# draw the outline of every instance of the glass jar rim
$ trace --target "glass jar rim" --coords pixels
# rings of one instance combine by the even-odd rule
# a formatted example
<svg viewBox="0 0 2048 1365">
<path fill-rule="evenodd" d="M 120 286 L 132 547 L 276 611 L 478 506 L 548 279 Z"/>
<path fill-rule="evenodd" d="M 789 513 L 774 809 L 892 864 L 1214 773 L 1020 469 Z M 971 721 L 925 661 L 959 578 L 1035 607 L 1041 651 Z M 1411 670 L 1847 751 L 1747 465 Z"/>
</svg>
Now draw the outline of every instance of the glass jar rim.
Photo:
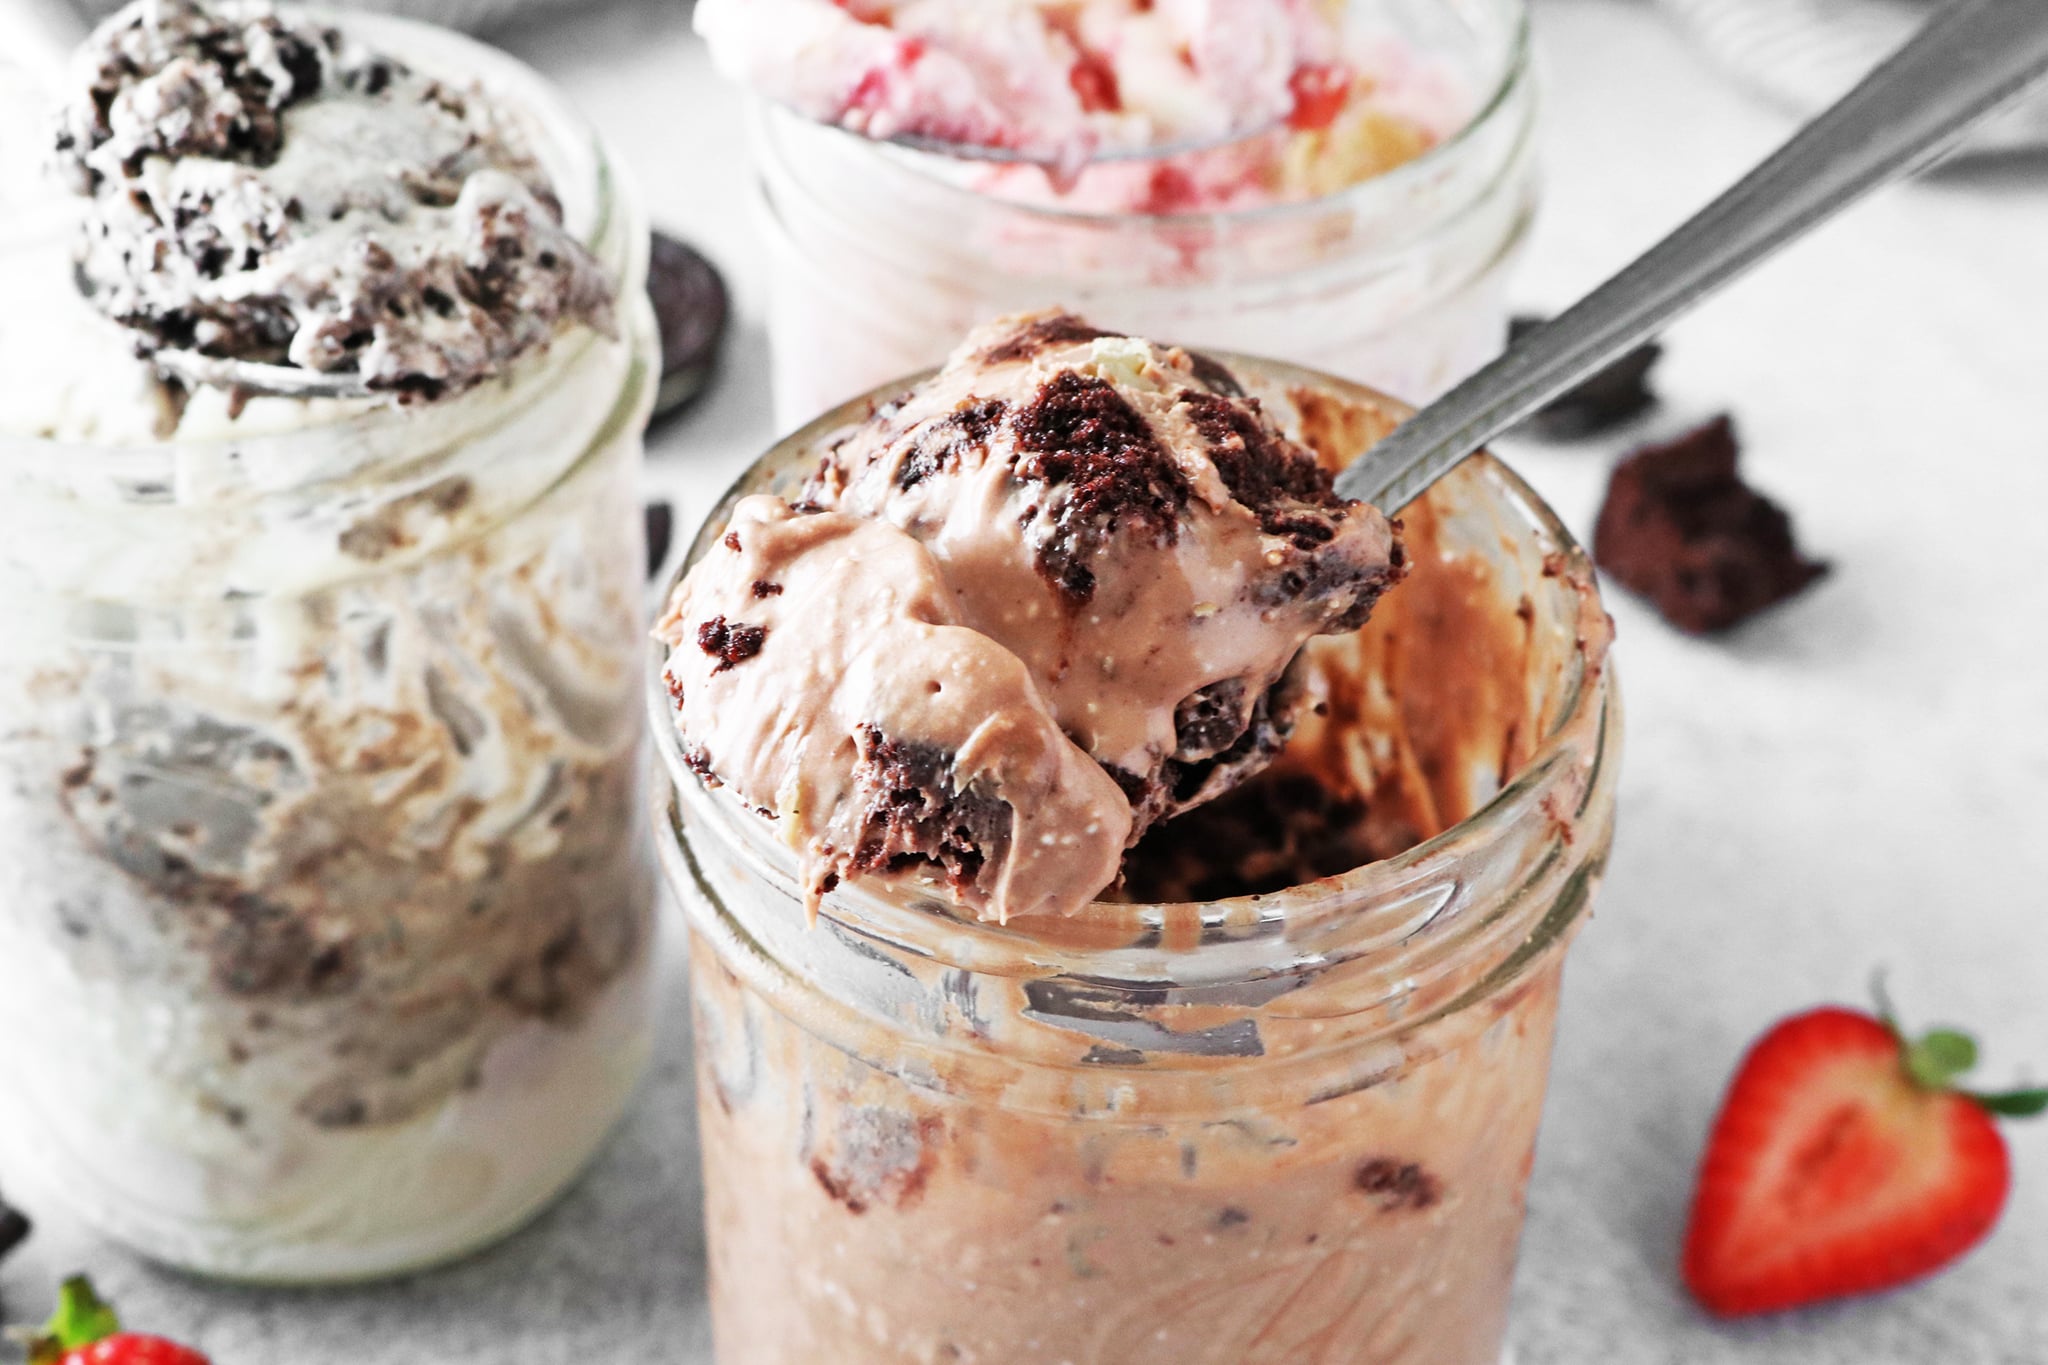
<svg viewBox="0 0 2048 1365">
<path fill-rule="evenodd" d="M 1433 175 L 1459 155 L 1508 110 L 1517 91 L 1531 78 L 1533 55 L 1530 11 L 1527 0 L 1488 0 L 1505 8 L 1511 17 L 1504 62 L 1470 115 L 1449 135 L 1406 162 L 1337 191 L 1300 200 L 1225 208 L 1155 212 L 1087 209 L 1029 202 L 988 195 L 938 174 L 938 166 L 959 164 L 956 159 L 881 142 L 837 125 L 821 124 L 762 99 L 755 99 L 756 117 L 765 128 L 780 120 L 816 128 L 874 149 L 939 193 L 969 203 L 990 203 L 1028 219 L 1080 229 L 1141 224 L 1164 230 L 1230 223 L 1255 226 L 1345 207 L 1357 208 L 1396 198 L 1412 184 Z"/>
<path fill-rule="evenodd" d="M 828 895 L 821 916 L 953 968 L 1006 976 L 1041 974 L 1053 965 L 1067 974 L 1125 983 L 1156 979 L 1160 952 L 1208 953 L 1215 960 L 1204 981 L 1241 983 L 1369 954 L 1399 973 L 1465 955 L 1490 925 L 1482 917 L 1450 935 L 1426 933 L 1450 903 L 1442 874 L 1505 843 L 1532 818 L 1561 819 L 1553 800 L 1576 782 L 1582 812 L 1597 787 L 1612 781 L 1610 745 L 1617 719 L 1607 678 L 1611 623 L 1602 607 L 1589 558 L 1553 510 L 1511 468 L 1484 452 L 1469 462 L 1546 548 L 1546 564 L 1575 594 L 1575 666 L 1547 728 L 1521 767 L 1468 817 L 1397 855 L 1286 890 L 1198 903 L 1162 904 L 1095 902 L 1085 913 L 1091 943 L 1077 946 L 1045 936 L 1046 922 L 975 923 L 934 911 L 913 897 L 852 882 Z M 647 689 L 657 747 L 673 783 L 663 840 L 681 845 L 663 852 L 694 871 L 697 859 L 684 832 L 681 806 L 717 822 L 722 836 L 796 882 L 792 855 L 761 819 L 709 791 L 686 763 L 663 678 L 668 653 L 658 641 L 650 649 Z M 714 544 L 737 498 L 770 488 L 775 474 L 924 377 L 915 374 L 851 400 L 784 438 L 737 479 L 708 515 L 663 596 L 667 601 L 682 576 Z M 1375 390 L 1298 366 L 1211 350 L 1207 352 L 1246 377 L 1328 392 L 1399 418 L 1413 409 Z M 1532 955 L 1569 934 L 1584 906 L 1583 896 L 1563 913 L 1547 915 L 1521 951 Z M 1284 959 L 1270 952 L 1275 941 L 1288 947 Z M 950 930 L 937 950 L 929 941 Z"/>
<path fill-rule="evenodd" d="M 544 76 L 504 51 L 444 27 L 392 14 L 340 11 L 320 5 L 289 6 L 318 21 L 379 39 L 379 47 L 404 53 L 408 61 L 490 85 L 529 117 L 541 161 L 560 160 L 579 182 L 577 199 L 561 194 L 577 238 L 617 275 L 622 303 L 645 284 L 627 268 L 635 258 L 627 239 L 634 214 L 619 212 L 619 174 L 599 133 Z M 263 452 L 305 441 L 307 428 L 137 442 L 81 440 L 0 433 L 0 472 L 62 475 L 88 463 L 101 463 L 129 478 L 148 478 L 145 461 L 170 459 L 176 452 Z M 553 338 L 545 347 L 518 360 L 505 374 L 425 410 L 442 413 L 452 441 L 471 426 L 496 420 L 493 413 L 508 388 L 530 390 L 546 383 L 548 375 L 568 372 L 605 338 L 588 328 L 576 326 Z M 411 407 L 386 400 L 343 412 L 311 429 L 324 437 L 380 449 L 384 433 L 417 422 L 418 413 Z M 38 240 L 40 233 L 0 236 L 0 251 Z M 54 224 L 43 232 L 62 232 Z"/>
</svg>

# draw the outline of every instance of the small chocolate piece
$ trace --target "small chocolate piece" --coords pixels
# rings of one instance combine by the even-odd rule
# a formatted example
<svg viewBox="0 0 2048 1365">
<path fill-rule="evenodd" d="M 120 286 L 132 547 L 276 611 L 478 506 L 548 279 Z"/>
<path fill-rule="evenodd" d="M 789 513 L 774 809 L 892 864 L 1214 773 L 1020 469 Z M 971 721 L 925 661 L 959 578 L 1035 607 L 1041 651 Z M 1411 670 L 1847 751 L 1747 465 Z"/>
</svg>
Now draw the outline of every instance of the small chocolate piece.
<svg viewBox="0 0 2048 1365">
<path fill-rule="evenodd" d="M 1800 591 L 1827 571 L 1826 564 L 1806 559 L 1796 547 L 1788 514 L 1742 482 L 1738 472 L 1738 448 L 1729 418 L 1723 416 L 1671 442 L 1643 447 L 1615 469 L 1594 535 L 1595 562 L 1626 587 L 1648 599 L 1672 626 L 1702 635 L 1724 629 Z"/>
<path fill-rule="evenodd" d="M 1653 340 L 1635 348 L 1609 366 L 1556 399 L 1524 423 L 1525 428 L 1547 438 L 1561 440 L 1576 439 L 1606 431 L 1648 410 L 1658 401 L 1647 380 L 1663 349 Z M 1536 316 L 1518 316 L 1511 320 L 1509 330 L 1510 347 L 1547 321 Z"/>
<path fill-rule="evenodd" d="M 729 296 L 718 270 L 695 248 L 657 231 L 652 235 L 647 290 L 655 312 L 662 351 L 662 372 L 653 415 L 656 421 L 683 410 L 709 385 L 729 317 Z"/>
<path fill-rule="evenodd" d="M 653 501 L 646 505 L 644 511 L 648 578 L 654 577 L 665 562 L 672 542 L 674 521 L 673 506 L 666 501 Z"/>
<path fill-rule="evenodd" d="M 4 1259 L 27 1239 L 32 1230 L 32 1224 L 24 1214 L 6 1203 L 4 1199 L 0 1199 L 0 1261 Z"/>
<path fill-rule="evenodd" d="M 721 660 L 713 673 L 722 673 L 757 656 L 763 647 L 768 633 L 765 627 L 738 622 L 730 622 L 723 616 L 718 616 L 704 622 L 697 631 L 697 644 L 703 652 Z"/>
</svg>

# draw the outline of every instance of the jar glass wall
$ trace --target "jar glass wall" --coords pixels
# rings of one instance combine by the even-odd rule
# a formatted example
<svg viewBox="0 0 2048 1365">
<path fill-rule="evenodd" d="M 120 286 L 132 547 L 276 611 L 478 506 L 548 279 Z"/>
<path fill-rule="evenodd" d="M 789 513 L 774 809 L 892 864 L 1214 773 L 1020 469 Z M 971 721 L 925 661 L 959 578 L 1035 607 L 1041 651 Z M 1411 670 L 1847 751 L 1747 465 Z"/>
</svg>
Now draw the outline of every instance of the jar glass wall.
<svg viewBox="0 0 2048 1365">
<path fill-rule="evenodd" d="M 1064 304 L 1112 329 L 1309 364 L 1417 402 L 1432 397 L 1496 352 L 1505 333 L 1505 279 L 1535 208 L 1534 89 L 1528 68 L 1524 0 L 1352 0 L 1363 43 L 1359 61 L 1385 109 L 1329 145 L 1214 153 L 1190 171 L 1185 160 L 1096 166 L 1061 193 L 1036 169 L 999 170 L 859 138 L 768 105 L 757 108 L 754 129 L 771 260 L 770 335 L 776 415 L 783 431 L 891 377 L 938 363 L 969 327 L 1000 313 Z M 1236 180 L 1278 177 L 1286 186 L 1245 192 Z"/>
<path fill-rule="evenodd" d="M 1597 884 L 1610 843 L 1620 724 L 1607 657 L 1608 628 L 1585 556 L 1526 484 L 1485 456 L 1468 462 L 1404 515 L 1413 576 L 1382 602 L 1363 634 L 1312 643 L 1307 676 L 1318 702 L 1279 764 L 1336 774 L 1371 795 L 1350 820 L 1402 852 L 1262 894 L 1167 904 L 1098 903 L 1073 919 L 974 924 L 913 893 L 838 886 L 807 925 L 801 882 L 772 825 L 703 785 L 679 753 L 656 660 L 648 676 L 674 799 L 660 844 L 693 926 L 692 967 L 713 1308 L 721 1360 L 1175 1362 L 1370 1361 L 1377 1365 L 1494 1365 L 1502 1344 L 1565 954 Z M 1366 391 L 1277 364 L 1226 359 L 1272 412 L 1291 415 L 1332 463 L 1367 447 L 1405 410 Z M 850 404 L 773 451 L 731 495 L 791 489 L 827 438 L 901 383 Z M 725 518 L 714 511 L 696 553 L 715 543 Z"/>
<path fill-rule="evenodd" d="M 418 67 L 489 85 L 524 122 L 575 230 L 618 283 L 619 336 L 573 329 L 499 378 L 451 399 L 402 407 L 257 400 L 234 421 L 201 394 L 174 435 L 119 444 L 5 434 L 0 441 L 0 913 L 0 1139 L 11 1189 L 33 1187 L 152 1257 L 208 1275 L 305 1282 L 391 1273 L 473 1250 L 532 1215 L 582 1168 L 623 1110 L 651 1046 L 654 873 L 643 844 L 640 445 L 657 365 L 644 287 L 647 226 L 593 135 L 527 70 L 467 40 L 407 23 L 349 20 Z M 13 275 L 64 259 L 64 237 L 33 231 L 3 245 Z M 74 427 L 80 414 L 53 390 L 53 427 Z M 110 391 L 95 429 L 122 429 Z"/>
</svg>

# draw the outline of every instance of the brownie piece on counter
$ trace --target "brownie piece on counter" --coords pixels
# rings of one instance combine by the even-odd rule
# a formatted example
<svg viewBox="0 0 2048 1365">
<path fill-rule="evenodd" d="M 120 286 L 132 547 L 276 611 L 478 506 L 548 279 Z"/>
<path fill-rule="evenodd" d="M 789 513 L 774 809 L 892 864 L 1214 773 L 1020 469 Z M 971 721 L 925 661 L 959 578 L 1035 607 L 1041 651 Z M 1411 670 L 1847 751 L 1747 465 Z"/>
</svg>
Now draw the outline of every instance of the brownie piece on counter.
<svg viewBox="0 0 2048 1365">
<path fill-rule="evenodd" d="M 1593 537 L 1596 564 L 1624 586 L 1649 600 L 1669 623 L 1691 634 L 1708 634 L 1724 630 L 1801 591 L 1828 571 L 1827 564 L 1807 558 L 1796 545 L 1790 518 L 1782 508 L 1744 483 L 1738 469 L 1739 450 L 1730 419 L 1724 415 L 1674 440 L 1641 448 L 1615 468 Z"/>
</svg>

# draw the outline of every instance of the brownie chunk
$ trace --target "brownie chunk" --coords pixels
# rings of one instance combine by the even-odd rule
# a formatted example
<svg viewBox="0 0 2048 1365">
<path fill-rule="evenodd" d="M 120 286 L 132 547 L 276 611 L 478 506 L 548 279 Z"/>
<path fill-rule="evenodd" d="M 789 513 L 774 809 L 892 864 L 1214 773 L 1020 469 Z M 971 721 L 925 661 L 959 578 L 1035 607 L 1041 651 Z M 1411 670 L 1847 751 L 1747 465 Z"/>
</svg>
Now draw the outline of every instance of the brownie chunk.
<svg viewBox="0 0 2048 1365">
<path fill-rule="evenodd" d="M 891 738 L 874 724 L 861 728 L 860 757 L 854 771 L 855 791 L 864 811 L 860 841 L 848 865 L 855 872 L 892 874 L 924 862 L 941 869 L 956 892 L 973 887 L 987 861 L 1000 861 L 1009 841 L 1014 816 L 1007 803 L 976 790 L 972 783 L 957 791 L 954 757 L 932 744 Z"/>
<path fill-rule="evenodd" d="M 1671 442 L 1641 448 L 1615 468 L 1594 535 L 1595 562 L 1626 587 L 1649 600 L 1671 624 L 1691 634 L 1721 631 L 1801 591 L 1828 570 L 1826 564 L 1808 559 L 1797 548 L 1788 514 L 1740 480 L 1738 448 L 1730 420 L 1723 416 Z"/>
</svg>

